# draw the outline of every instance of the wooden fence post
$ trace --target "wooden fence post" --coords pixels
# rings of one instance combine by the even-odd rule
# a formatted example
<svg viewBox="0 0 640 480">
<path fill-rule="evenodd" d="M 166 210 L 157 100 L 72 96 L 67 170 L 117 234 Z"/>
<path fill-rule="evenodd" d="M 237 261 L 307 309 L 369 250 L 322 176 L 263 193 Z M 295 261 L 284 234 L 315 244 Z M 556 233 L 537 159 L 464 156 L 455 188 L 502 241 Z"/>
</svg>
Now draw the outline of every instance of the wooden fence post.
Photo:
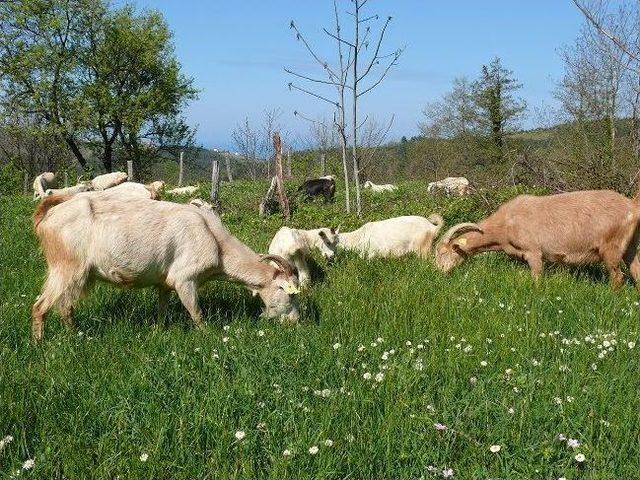
<svg viewBox="0 0 640 480">
<path fill-rule="evenodd" d="M 211 201 L 215 208 L 218 208 L 220 204 L 219 195 L 219 186 L 220 182 L 219 169 L 219 162 L 216 160 L 212 160 L 211 189 Z"/>
<path fill-rule="evenodd" d="M 283 169 L 282 146 L 281 139 L 279 133 L 275 132 L 273 135 L 273 143 L 275 151 L 275 168 L 276 174 L 278 195 L 284 218 L 287 223 L 290 219 L 290 213 L 289 202 L 284 188 L 283 175 Z"/>
<path fill-rule="evenodd" d="M 133 181 L 133 162 L 132 160 L 128 160 L 127 162 L 128 178 L 129 181 Z"/>
<path fill-rule="evenodd" d="M 181 187 L 183 182 L 183 164 L 184 152 L 180 151 L 179 166 L 179 172 L 178 183 L 178 187 Z"/>
<path fill-rule="evenodd" d="M 24 195 L 27 195 L 28 193 L 29 175 L 30 174 L 26 171 L 24 172 L 24 176 L 23 191 Z"/>
</svg>

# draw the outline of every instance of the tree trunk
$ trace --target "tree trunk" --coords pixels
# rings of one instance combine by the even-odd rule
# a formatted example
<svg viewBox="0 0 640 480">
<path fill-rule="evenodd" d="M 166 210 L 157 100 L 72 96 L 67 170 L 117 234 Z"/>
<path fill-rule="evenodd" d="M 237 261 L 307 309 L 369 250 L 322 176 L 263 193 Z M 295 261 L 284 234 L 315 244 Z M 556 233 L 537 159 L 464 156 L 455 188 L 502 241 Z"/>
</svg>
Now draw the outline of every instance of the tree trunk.
<svg viewBox="0 0 640 480">
<path fill-rule="evenodd" d="M 83 169 L 86 169 L 87 165 L 87 162 L 75 141 L 72 137 L 67 136 L 63 139 L 72 152 L 76 159 Z"/>
<path fill-rule="evenodd" d="M 353 78 L 352 101 L 352 155 L 353 171 L 356 199 L 356 212 L 357 216 L 361 216 L 361 201 L 359 177 L 359 165 L 357 151 L 357 132 L 358 124 L 357 120 L 358 82 L 358 52 L 360 47 L 359 42 L 359 16 L 360 0 L 355 0 L 355 36 L 353 60 Z"/>
<path fill-rule="evenodd" d="M 127 163 L 128 179 L 129 181 L 133 181 L 134 177 L 133 162 L 132 160 L 128 160 Z"/>
<path fill-rule="evenodd" d="M 320 156 L 321 170 L 322 176 L 325 176 L 326 174 L 326 160 L 325 155 L 323 152 Z"/>
<path fill-rule="evenodd" d="M 113 148 L 112 143 L 106 143 L 104 147 L 103 158 L 103 164 L 105 169 L 108 173 L 112 172 L 113 154 Z"/>
<path fill-rule="evenodd" d="M 289 202 L 284 188 L 283 173 L 283 168 L 282 145 L 280 136 L 277 132 L 273 134 L 273 143 L 275 151 L 274 159 L 279 201 L 282 209 L 285 222 L 290 221 L 290 213 Z"/>
</svg>

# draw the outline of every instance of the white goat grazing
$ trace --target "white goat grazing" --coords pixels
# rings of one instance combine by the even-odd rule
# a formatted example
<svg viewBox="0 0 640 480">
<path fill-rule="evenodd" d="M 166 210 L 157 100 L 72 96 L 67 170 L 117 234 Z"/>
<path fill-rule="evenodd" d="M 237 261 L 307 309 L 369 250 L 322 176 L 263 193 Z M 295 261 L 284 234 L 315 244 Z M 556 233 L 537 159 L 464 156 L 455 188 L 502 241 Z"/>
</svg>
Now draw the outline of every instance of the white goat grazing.
<svg viewBox="0 0 640 480">
<path fill-rule="evenodd" d="M 470 181 L 464 177 L 448 177 L 444 179 L 434 182 L 430 182 L 427 189 L 429 193 L 434 194 L 441 192 L 447 195 L 457 195 L 462 196 L 470 193 Z"/>
<path fill-rule="evenodd" d="M 309 230 L 294 229 L 286 227 L 282 227 L 274 236 L 269 246 L 268 253 L 278 255 L 292 262 L 296 267 L 298 271 L 298 276 L 301 286 L 307 285 L 311 280 L 311 276 L 307 260 L 310 255 L 310 251 L 314 248 L 319 250 L 325 258 L 330 259 L 334 256 L 338 239 L 339 230 L 332 228 L 324 228 Z"/>
<path fill-rule="evenodd" d="M 33 183 L 33 191 L 34 189 L 33 199 L 36 200 L 40 199 L 46 196 L 46 190 L 54 186 L 56 176 L 55 173 L 49 172 L 44 172 L 36 177 Z"/>
<path fill-rule="evenodd" d="M 197 192 L 199 188 L 198 186 L 186 186 L 184 187 L 179 187 L 168 190 L 166 193 L 174 195 L 191 195 Z"/>
<path fill-rule="evenodd" d="M 93 191 L 94 189 L 92 183 L 87 181 L 88 182 L 82 182 L 70 187 L 63 188 L 57 189 L 47 189 L 45 193 L 45 198 L 53 195 L 67 195 L 65 196 L 74 195 L 83 192 Z"/>
<path fill-rule="evenodd" d="M 432 242 L 442 227 L 444 222 L 441 216 L 433 213 L 428 219 L 420 216 L 402 216 L 374 222 L 369 222 L 353 232 L 339 234 L 338 243 L 339 248 L 358 252 L 363 257 L 398 257 L 412 253 L 417 253 L 421 258 L 426 258 L 430 255 Z"/>
<path fill-rule="evenodd" d="M 370 181 L 366 181 L 364 185 L 365 190 L 366 189 L 370 189 L 374 192 L 377 193 L 397 190 L 396 186 L 392 184 L 385 184 L 377 185 Z"/>
<path fill-rule="evenodd" d="M 258 293 L 265 304 L 264 313 L 268 318 L 282 317 L 295 322 L 299 317 L 295 295 L 298 282 L 292 265 L 283 258 L 270 255 L 261 258 L 231 234 L 214 213 L 196 206 L 143 199 L 119 200 L 108 194 L 46 197 L 34 212 L 34 227 L 47 262 L 48 274 L 43 290 L 32 307 L 32 335 L 37 341 L 43 337 L 45 315 L 54 305 L 60 310 L 64 323 L 71 328 L 73 306 L 95 279 L 123 286 L 138 287 L 155 286 L 160 293 L 159 311 L 163 316 L 170 290 L 175 290 L 197 327 L 203 327 L 202 313 L 198 304 L 197 287 L 210 279 L 219 278 L 237 282 Z M 270 265 L 269 261 L 275 262 L 277 267 Z"/>
<path fill-rule="evenodd" d="M 91 182 L 93 186 L 93 189 L 97 191 L 104 190 L 111 188 L 127 181 L 128 177 L 127 173 L 121 172 L 114 172 L 96 176 Z"/>
</svg>

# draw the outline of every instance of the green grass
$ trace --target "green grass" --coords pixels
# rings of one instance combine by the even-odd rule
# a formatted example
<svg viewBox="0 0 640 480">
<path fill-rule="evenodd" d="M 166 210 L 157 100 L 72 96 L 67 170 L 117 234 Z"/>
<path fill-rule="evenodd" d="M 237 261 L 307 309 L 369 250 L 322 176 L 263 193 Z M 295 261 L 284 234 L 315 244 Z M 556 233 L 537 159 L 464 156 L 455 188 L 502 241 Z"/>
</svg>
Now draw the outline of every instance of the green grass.
<svg viewBox="0 0 640 480">
<path fill-rule="evenodd" d="M 428 262 L 413 258 L 367 261 L 343 253 L 329 267 L 319 260 L 325 277 L 301 298 L 305 319 L 295 328 L 258 320 L 259 305 L 243 288 L 213 281 L 201 290 L 201 301 L 209 326 L 205 332 L 195 331 L 175 297 L 167 325 L 156 325 L 156 296 L 153 290 L 126 291 L 100 285 L 77 307 L 77 332 L 65 332 L 56 313 L 49 316 L 44 344 L 35 347 L 29 340 L 29 310 L 42 284 L 45 268 L 31 229 L 31 200 L 8 196 L 0 199 L 0 438 L 10 434 L 15 439 L 0 451 L 0 479 L 21 471 L 20 478 L 90 478 L 441 478 L 443 468 L 452 468 L 456 478 L 547 479 L 591 479 L 638 478 L 640 466 L 640 387 L 638 348 L 626 344 L 638 341 L 638 295 L 631 283 L 614 293 L 601 269 L 549 269 L 543 282 L 535 286 L 525 266 L 493 253 L 475 258 L 445 277 Z M 421 183 L 406 183 L 394 195 L 365 197 L 365 220 L 404 214 L 442 213 L 448 224 L 480 217 L 516 191 L 462 199 L 431 199 Z M 259 219 L 256 208 L 267 184 L 223 184 L 224 220 L 232 232 L 258 251 L 264 251 L 281 222 L 277 217 Z M 335 205 L 299 204 L 292 224 L 301 227 L 342 224 L 345 230 L 363 222 L 343 214 L 340 197 Z M 560 433 L 581 442 L 575 450 L 556 438 Z M 20 470 L 27 459 L 35 459 L 33 470 Z M 573 457 L 580 452 L 587 458 L 581 466 Z M 612 350 L 599 359 L 605 340 Z M 499 453 L 489 452 L 490 445 L 501 445 Z M 244 440 L 234 438 L 237 431 L 245 431 Z M 320 448 L 316 456 L 308 453 L 311 446 Z M 435 423 L 447 425 L 447 430 L 437 431 Z"/>
</svg>

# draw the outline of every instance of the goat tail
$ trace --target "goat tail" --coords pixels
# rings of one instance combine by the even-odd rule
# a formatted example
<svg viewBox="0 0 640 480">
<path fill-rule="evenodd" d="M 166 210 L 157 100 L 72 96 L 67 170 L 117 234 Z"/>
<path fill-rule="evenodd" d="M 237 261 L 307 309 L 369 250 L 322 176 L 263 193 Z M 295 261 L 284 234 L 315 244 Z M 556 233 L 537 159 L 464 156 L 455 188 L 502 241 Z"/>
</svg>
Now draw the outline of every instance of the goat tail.
<svg viewBox="0 0 640 480">
<path fill-rule="evenodd" d="M 70 199 L 73 195 L 64 194 L 59 195 L 52 195 L 44 198 L 38 205 L 35 210 L 33 216 L 34 228 L 37 232 L 37 229 L 49 210 L 53 207 Z"/>
</svg>

